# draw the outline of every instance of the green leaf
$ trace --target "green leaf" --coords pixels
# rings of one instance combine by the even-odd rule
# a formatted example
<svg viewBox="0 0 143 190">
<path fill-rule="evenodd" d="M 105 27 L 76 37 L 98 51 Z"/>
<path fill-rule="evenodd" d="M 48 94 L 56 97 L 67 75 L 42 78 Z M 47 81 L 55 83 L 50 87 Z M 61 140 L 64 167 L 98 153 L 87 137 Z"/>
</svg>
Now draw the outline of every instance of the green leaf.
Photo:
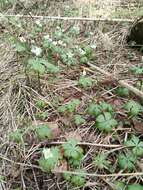
<svg viewBox="0 0 143 190">
<path fill-rule="evenodd" d="M 44 109 L 44 108 L 46 105 L 45 101 L 41 100 L 38 100 L 36 103 L 36 107 L 38 107 L 40 109 Z"/>
<path fill-rule="evenodd" d="M 60 150 L 56 147 L 49 149 L 48 148 L 44 148 L 43 151 L 43 156 L 40 158 L 39 163 L 40 168 L 41 166 L 42 171 L 46 172 L 50 172 L 52 170 L 58 165 L 59 161 L 62 157 L 60 153 Z"/>
<path fill-rule="evenodd" d="M 28 65 L 29 69 L 30 69 L 37 73 L 40 73 L 41 75 L 45 73 L 45 66 L 41 63 L 41 59 L 37 58 L 36 59 L 34 58 L 28 60 Z"/>
<path fill-rule="evenodd" d="M 130 186 L 129 184 L 127 190 L 143 190 L 143 185 L 137 184 L 131 184 Z"/>
<path fill-rule="evenodd" d="M 23 138 L 23 134 L 21 130 L 17 129 L 17 130 L 9 134 L 11 135 L 9 136 L 11 140 L 17 143 L 18 143 L 22 142 Z"/>
<path fill-rule="evenodd" d="M 106 112 L 104 111 L 112 113 L 113 111 L 113 109 L 111 105 L 105 102 L 102 102 L 98 105 L 100 105 L 100 108 L 102 112 Z"/>
<path fill-rule="evenodd" d="M 128 171 L 132 171 L 135 167 L 135 164 L 137 160 L 135 156 L 132 154 L 127 153 L 129 154 L 124 155 L 126 154 L 120 154 L 118 159 L 119 167 L 122 169 L 126 170 L 127 168 Z"/>
<path fill-rule="evenodd" d="M 85 123 L 85 119 L 80 115 L 75 115 L 74 117 L 74 121 L 77 126 L 80 125 L 84 124 Z"/>
<path fill-rule="evenodd" d="M 140 74 L 139 75 L 142 74 L 143 74 L 143 67 L 142 67 L 135 66 L 130 69 L 130 71 L 134 74 L 138 74 L 136 75 Z"/>
<path fill-rule="evenodd" d="M 115 185 L 115 190 L 126 190 L 126 186 L 123 182 L 119 181 L 115 182 L 115 183 L 114 187 Z"/>
<path fill-rule="evenodd" d="M 71 113 L 75 112 L 80 103 L 80 100 L 78 99 L 74 99 L 72 100 L 65 105 L 60 106 L 58 109 L 58 111 L 62 113 L 66 112 Z"/>
<path fill-rule="evenodd" d="M 93 116 L 98 116 L 101 112 L 100 106 L 98 105 L 99 104 L 91 103 L 88 108 L 88 113 Z"/>
<path fill-rule="evenodd" d="M 19 42 L 17 41 L 14 45 L 14 46 L 16 50 L 16 51 L 20 53 L 20 52 L 24 52 L 28 50 L 28 48 L 26 44 L 21 42 Z"/>
<path fill-rule="evenodd" d="M 133 117 L 138 115 L 142 110 L 142 108 L 140 104 L 132 100 L 131 100 L 127 102 L 124 107 L 125 109 L 126 110 L 127 110 L 129 116 Z"/>
<path fill-rule="evenodd" d="M 79 146 L 77 145 L 77 141 L 74 139 L 70 139 L 69 141 L 64 144 L 63 143 L 64 154 L 67 158 L 78 159 L 80 156 L 81 158 L 82 152 L 83 154 L 83 149 Z"/>
<path fill-rule="evenodd" d="M 84 88 L 88 88 L 92 87 L 93 83 L 93 79 L 90 77 L 81 76 L 78 82 L 79 85 Z"/>
<path fill-rule="evenodd" d="M 76 175 L 72 175 L 71 178 L 71 182 L 74 186 L 79 187 L 83 187 L 84 186 L 86 182 L 85 177 L 86 177 L 83 170 L 77 170 L 74 172 L 78 172 L 81 174 Z"/>
<path fill-rule="evenodd" d="M 95 127 L 102 131 L 104 131 L 108 132 L 112 131 L 113 128 L 117 126 L 118 123 L 117 122 L 112 116 L 109 112 L 105 112 L 104 114 L 100 114 L 98 117 L 97 115 Z"/>
<path fill-rule="evenodd" d="M 49 126 L 47 125 L 42 124 L 40 125 L 36 128 L 36 132 L 39 139 L 42 140 L 47 139 L 51 139 L 52 137 L 52 132 L 51 128 L 47 127 Z"/>
<path fill-rule="evenodd" d="M 80 63 L 82 64 L 86 64 L 88 62 L 88 58 L 86 56 L 82 56 L 80 59 Z"/>
<path fill-rule="evenodd" d="M 139 140 L 139 138 L 133 135 L 129 141 L 128 139 L 125 143 L 126 146 L 131 146 L 133 154 L 137 156 L 139 156 L 143 155 L 143 142 Z"/>
<path fill-rule="evenodd" d="M 105 153 L 102 153 L 98 154 L 98 155 L 94 157 L 93 164 L 96 166 L 94 167 L 98 167 L 100 169 L 105 169 L 103 168 L 108 169 L 110 164 L 110 163 L 107 159 L 107 155 Z"/>
<path fill-rule="evenodd" d="M 123 87 L 119 87 L 117 90 L 117 94 L 120 96 L 124 97 L 129 96 L 129 90 L 128 89 Z"/>
</svg>

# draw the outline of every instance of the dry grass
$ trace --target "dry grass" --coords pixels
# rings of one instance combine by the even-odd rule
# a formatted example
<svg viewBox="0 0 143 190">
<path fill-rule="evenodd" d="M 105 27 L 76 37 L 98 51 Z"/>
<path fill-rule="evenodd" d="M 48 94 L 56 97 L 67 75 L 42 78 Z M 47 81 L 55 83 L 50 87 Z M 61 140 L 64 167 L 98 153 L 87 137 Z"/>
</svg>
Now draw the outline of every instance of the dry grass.
<svg viewBox="0 0 143 190">
<path fill-rule="evenodd" d="M 114 82 L 99 73 L 86 66 L 78 66 L 74 68 L 68 68 L 62 65 L 63 71 L 60 73 L 58 81 L 53 81 L 50 83 L 47 79 L 48 76 L 41 80 L 42 88 L 42 94 L 40 94 L 35 87 L 35 80 L 32 87 L 27 84 L 27 79 L 23 71 L 22 58 L 17 56 L 17 55 L 4 39 L 4 35 L 1 35 L 1 41 L 3 42 L 0 47 L 1 48 L 0 57 L 0 141 L 1 145 L 0 154 L 0 167 L 1 165 L 0 174 L 4 179 L 0 181 L 0 189 L 5 190 L 11 190 L 19 187 L 24 190 L 34 189 L 39 190 L 47 190 L 68 189 L 72 190 L 79 189 L 70 187 L 69 184 L 64 181 L 60 174 L 54 174 L 47 175 L 40 170 L 37 164 L 37 160 L 40 154 L 40 150 L 43 145 L 32 137 L 34 136 L 29 132 L 25 144 L 21 145 L 14 143 L 9 140 L 9 134 L 17 129 L 24 128 L 26 131 L 31 122 L 37 122 L 35 118 L 35 100 L 39 99 L 46 100 L 47 103 L 51 103 L 47 110 L 49 114 L 48 122 L 57 122 L 63 133 L 53 140 L 55 144 L 65 141 L 67 134 L 71 132 L 75 134 L 79 134 L 82 143 L 91 143 L 86 148 L 86 153 L 82 165 L 89 173 L 99 173 L 104 175 L 104 177 L 99 177 L 95 179 L 93 176 L 88 177 L 86 185 L 83 189 L 95 189 L 97 188 L 109 190 L 113 188 L 112 184 L 118 179 L 121 181 L 125 181 L 126 183 L 143 181 L 142 176 L 121 176 L 119 179 L 117 175 L 109 178 L 105 172 L 93 167 L 91 161 L 94 154 L 98 152 L 113 153 L 110 158 L 117 170 L 117 160 L 115 155 L 120 153 L 120 147 L 113 148 L 113 136 L 117 136 L 118 146 L 122 145 L 123 141 L 131 134 L 137 132 L 131 128 L 123 128 L 121 125 L 117 130 L 113 130 L 110 134 L 104 134 L 96 129 L 92 129 L 93 121 L 88 119 L 86 125 L 76 127 L 71 124 L 71 117 L 67 118 L 62 116 L 57 112 L 55 99 L 61 95 L 65 102 L 67 102 L 73 98 L 77 98 L 81 99 L 81 105 L 78 111 L 82 113 L 88 103 L 93 99 L 106 101 L 118 107 L 121 101 L 121 104 L 128 100 L 125 98 L 121 99 L 117 97 L 114 91 L 117 87 Z M 77 23 L 83 31 L 83 34 L 76 39 L 76 43 L 80 44 L 91 40 L 96 43 L 97 47 L 95 54 L 95 58 L 94 62 L 102 69 L 107 71 L 120 78 L 129 78 L 129 81 L 132 85 L 136 79 L 129 75 L 128 70 L 132 65 L 139 65 L 142 59 L 142 54 L 124 47 L 124 41 L 128 27 L 121 24 L 111 24 L 99 23 L 95 25 L 95 23 Z M 77 80 L 83 72 L 100 82 L 93 89 L 87 90 L 83 90 L 77 86 Z M 99 12 L 99 16 L 110 16 L 117 4 L 111 5 L 111 1 L 106 1 L 109 6 L 102 7 L 100 1 L 99 5 L 101 12 Z M 28 37 L 30 31 L 34 25 L 33 20 L 32 23 L 27 25 L 27 31 L 15 30 L 15 26 L 6 26 L 6 31 L 8 31 L 19 34 L 23 34 Z M 50 27 L 47 26 L 44 33 L 52 33 L 52 30 L 59 24 L 53 21 L 50 25 Z M 83 37 L 86 30 L 94 33 L 92 39 Z M 120 113 L 120 121 L 126 116 L 120 110 L 116 110 Z M 91 146 L 94 141 L 97 145 L 101 144 L 109 146 Z M 11 13 L 16 8 L 15 5 L 7 11 Z M 75 23 L 70 23 L 66 22 L 62 24 L 66 27 Z M 29 6 L 30 1 L 24 1 L 25 6 Z M 38 14 L 42 14 L 42 10 L 37 10 Z M 143 170 L 139 166 L 137 173 Z M 80 1 L 78 6 L 76 2 L 77 7 L 84 3 Z M 40 35 L 36 43 L 40 43 Z M 130 53 L 133 57 L 128 59 Z M 86 1 L 86 7 L 89 2 L 90 1 Z M 21 13 L 26 13 L 23 9 Z M 108 15 L 103 14 L 108 11 Z M 48 142 L 46 146 L 50 146 Z M 69 128 L 66 127 L 68 124 Z M 140 162 L 142 165 L 142 160 Z"/>
</svg>

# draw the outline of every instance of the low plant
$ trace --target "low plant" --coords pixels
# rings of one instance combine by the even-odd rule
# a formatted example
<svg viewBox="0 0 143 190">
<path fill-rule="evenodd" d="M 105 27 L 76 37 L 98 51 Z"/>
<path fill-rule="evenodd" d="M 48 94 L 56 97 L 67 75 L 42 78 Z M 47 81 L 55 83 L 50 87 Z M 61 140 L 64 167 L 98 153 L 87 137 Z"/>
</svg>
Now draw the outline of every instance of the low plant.
<svg viewBox="0 0 143 190">
<path fill-rule="evenodd" d="M 66 159 L 67 157 L 71 165 L 75 167 L 78 166 L 79 166 L 80 163 L 83 157 L 83 150 L 80 146 L 79 147 L 77 141 L 75 139 L 71 139 L 69 140 L 65 143 L 64 143 L 62 147 L 63 147 L 64 153 L 64 157 L 65 155 Z"/>
<path fill-rule="evenodd" d="M 19 129 L 18 129 L 15 131 L 10 133 L 9 137 L 10 139 L 11 140 L 17 143 L 21 143 L 23 140 L 23 131 L 22 131 Z"/>
<path fill-rule="evenodd" d="M 124 106 L 125 111 L 126 110 L 129 117 L 135 117 L 140 113 L 143 111 L 143 109 L 141 105 L 133 100 L 129 100 Z"/>
<path fill-rule="evenodd" d="M 130 147 L 132 151 L 132 153 L 136 156 L 142 156 L 143 154 L 143 141 L 140 141 L 140 139 L 134 135 L 130 138 L 130 139 L 125 142 L 125 145 Z"/>
<path fill-rule="evenodd" d="M 113 117 L 111 113 L 107 112 L 104 113 L 97 116 L 95 125 L 94 126 L 100 130 L 103 131 L 108 132 L 112 131 L 112 129 L 116 127 L 118 123 Z"/>
<path fill-rule="evenodd" d="M 78 99 L 74 99 L 72 100 L 66 104 L 59 107 L 58 110 L 60 113 L 71 113 L 75 112 L 77 108 L 80 104 L 80 100 Z"/>
<path fill-rule="evenodd" d="M 93 83 L 93 79 L 91 77 L 81 76 L 79 79 L 78 83 L 79 85 L 80 86 L 86 89 L 87 88 L 88 88 L 92 87 Z"/>
<path fill-rule="evenodd" d="M 107 159 L 107 155 L 104 153 L 99 153 L 99 154 L 95 156 L 93 162 L 94 166 L 100 169 L 108 169 L 110 165 L 110 161 Z"/>
<path fill-rule="evenodd" d="M 86 178 L 85 180 L 86 176 L 87 175 L 85 175 L 83 170 L 76 170 L 74 171 L 80 174 L 75 174 L 77 175 L 73 174 L 71 175 L 66 173 L 64 174 L 63 175 L 64 179 L 69 182 L 74 186 L 79 187 L 84 187 L 84 186 L 86 182 Z"/>
<path fill-rule="evenodd" d="M 74 118 L 74 122 L 77 126 L 80 125 L 84 124 L 85 123 L 85 119 L 80 115 L 75 115 Z"/>
<path fill-rule="evenodd" d="M 105 102 L 100 102 L 99 104 L 92 102 L 94 103 L 90 103 L 87 111 L 88 111 L 89 114 L 96 117 L 102 113 L 106 112 L 110 112 L 108 113 L 112 114 L 113 110 L 112 106 L 109 104 Z"/>
<path fill-rule="evenodd" d="M 136 156 L 135 156 L 131 153 L 126 152 L 128 153 L 124 154 L 120 154 L 118 158 L 118 162 L 120 169 L 131 171 L 135 169 L 135 165 L 137 160 Z"/>
<path fill-rule="evenodd" d="M 36 131 L 37 137 L 41 140 L 47 139 L 51 139 L 52 137 L 52 130 L 53 129 L 49 128 L 49 126 L 45 124 L 41 124 L 41 125 L 36 126 Z"/>
<path fill-rule="evenodd" d="M 42 171 L 50 173 L 48 172 L 50 172 L 57 166 L 59 162 L 62 158 L 60 151 L 58 147 L 53 147 L 55 148 L 44 148 L 42 151 L 42 155 L 39 160 L 39 166 L 41 167 Z"/>
<path fill-rule="evenodd" d="M 126 88 L 122 87 L 118 87 L 117 90 L 116 90 L 118 95 L 124 97 L 130 96 L 129 95 L 129 90 Z"/>
</svg>

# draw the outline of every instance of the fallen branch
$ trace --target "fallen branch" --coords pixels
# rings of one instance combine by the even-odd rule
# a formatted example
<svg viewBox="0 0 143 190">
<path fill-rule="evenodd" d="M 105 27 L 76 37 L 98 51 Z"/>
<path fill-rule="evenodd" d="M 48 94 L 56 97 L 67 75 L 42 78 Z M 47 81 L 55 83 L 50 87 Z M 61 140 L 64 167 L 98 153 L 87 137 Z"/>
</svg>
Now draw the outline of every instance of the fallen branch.
<svg viewBox="0 0 143 190">
<path fill-rule="evenodd" d="M 120 80 L 117 78 L 112 74 L 100 68 L 93 64 L 89 63 L 86 64 L 95 69 L 106 76 L 107 77 L 108 77 L 118 82 L 120 86 L 121 85 L 123 87 L 125 87 L 136 95 L 141 98 L 143 98 L 143 92 L 129 84 L 124 80 Z"/>
</svg>

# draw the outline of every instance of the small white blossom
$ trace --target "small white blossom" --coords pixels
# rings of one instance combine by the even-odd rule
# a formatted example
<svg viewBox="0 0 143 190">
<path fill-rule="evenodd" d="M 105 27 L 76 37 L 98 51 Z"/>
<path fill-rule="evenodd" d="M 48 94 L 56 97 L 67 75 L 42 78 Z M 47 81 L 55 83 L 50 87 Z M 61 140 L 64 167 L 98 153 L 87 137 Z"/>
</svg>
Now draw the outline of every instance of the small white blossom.
<svg viewBox="0 0 143 190">
<path fill-rule="evenodd" d="M 79 51 L 81 55 L 85 55 L 87 53 L 85 51 L 80 48 L 79 47 Z"/>
<path fill-rule="evenodd" d="M 53 155 L 50 148 L 44 148 L 43 151 L 42 151 L 45 159 L 48 159 L 53 157 Z"/>
<path fill-rule="evenodd" d="M 37 56 L 40 56 L 42 52 L 42 49 L 41 48 L 36 46 L 32 46 L 31 51 L 31 52 Z"/>
<path fill-rule="evenodd" d="M 48 34 L 43 37 L 45 40 L 49 40 L 50 38 L 49 34 Z"/>
<path fill-rule="evenodd" d="M 75 55 L 73 53 L 69 52 L 68 51 L 67 55 L 70 59 L 71 58 Z"/>
<path fill-rule="evenodd" d="M 23 37 L 19 37 L 19 40 L 22 42 L 26 42 L 26 39 Z"/>
<path fill-rule="evenodd" d="M 42 27 L 41 20 L 36 20 L 35 22 L 37 26 Z"/>
<path fill-rule="evenodd" d="M 63 41 L 61 40 L 59 40 L 58 43 L 59 45 L 63 45 Z"/>
<path fill-rule="evenodd" d="M 90 47 L 93 49 L 96 49 L 97 45 L 96 47 L 96 44 L 92 44 Z"/>
<path fill-rule="evenodd" d="M 57 45 L 57 41 L 53 41 L 53 45 L 57 46 L 55 45 Z"/>
</svg>

